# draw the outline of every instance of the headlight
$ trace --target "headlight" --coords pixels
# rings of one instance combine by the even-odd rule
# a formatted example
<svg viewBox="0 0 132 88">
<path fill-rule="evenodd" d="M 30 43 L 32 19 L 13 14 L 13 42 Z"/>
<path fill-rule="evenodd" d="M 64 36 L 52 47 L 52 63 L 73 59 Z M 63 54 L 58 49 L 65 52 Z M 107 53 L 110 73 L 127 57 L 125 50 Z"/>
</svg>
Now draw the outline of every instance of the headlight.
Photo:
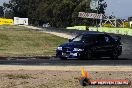
<svg viewBox="0 0 132 88">
<path fill-rule="evenodd" d="M 57 50 L 62 50 L 62 47 L 58 47 Z"/>
<path fill-rule="evenodd" d="M 73 52 L 74 51 L 84 51 L 84 49 L 74 48 Z"/>
</svg>

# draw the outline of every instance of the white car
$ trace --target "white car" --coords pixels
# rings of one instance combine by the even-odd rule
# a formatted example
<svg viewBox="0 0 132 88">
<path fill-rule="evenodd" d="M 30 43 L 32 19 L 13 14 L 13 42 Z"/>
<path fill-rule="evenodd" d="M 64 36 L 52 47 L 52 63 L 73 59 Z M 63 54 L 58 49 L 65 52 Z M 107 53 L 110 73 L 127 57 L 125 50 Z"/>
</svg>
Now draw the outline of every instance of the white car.
<svg viewBox="0 0 132 88">
<path fill-rule="evenodd" d="M 52 26 L 48 23 L 44 24 L 43 23 L 43 27 L 47 27 L 45 28 L 50 27 Z"/>
</svg>

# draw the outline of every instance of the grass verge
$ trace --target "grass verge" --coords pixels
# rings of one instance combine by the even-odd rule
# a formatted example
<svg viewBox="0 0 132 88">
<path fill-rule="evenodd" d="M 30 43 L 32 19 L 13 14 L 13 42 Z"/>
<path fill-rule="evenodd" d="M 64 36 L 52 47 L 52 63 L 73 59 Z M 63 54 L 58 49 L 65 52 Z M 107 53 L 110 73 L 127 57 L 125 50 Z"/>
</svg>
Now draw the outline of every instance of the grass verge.
<svg viewBox="0 0 132 88">
<path fill-rule="evenodd" d="M 4 25 L 6 26 L 0 26 L 0 54 L 1 58 L 3 56 L 13 57 L 22 56 L 51 56 L 55 55 L 55 51 L 56 47 L 65 42 L 66 40 L 67 42 L 67 39 L 61 38 L 54 35 L 49 34 L 42 32 L 40 32 L 33 30 L 28 29 L 28 28 L 16 26 L 8 26 Z"/>
</svg>

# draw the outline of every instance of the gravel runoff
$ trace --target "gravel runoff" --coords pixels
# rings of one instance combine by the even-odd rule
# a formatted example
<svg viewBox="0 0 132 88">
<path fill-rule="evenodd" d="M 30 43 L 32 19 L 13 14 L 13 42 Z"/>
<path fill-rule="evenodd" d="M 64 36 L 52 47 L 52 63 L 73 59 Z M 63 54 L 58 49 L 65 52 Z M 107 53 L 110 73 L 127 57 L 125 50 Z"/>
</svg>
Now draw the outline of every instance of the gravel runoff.
<svg viewBox="0 0 132 88">
<path fill-rule="evenodd" d="M 18 70 L 46 70 L 57 71 L 55 70 L 62 71 L 80 71 L 82 67 L 89 71 L 132 71 L 132 66 L 31 66 L 17 65 L 0 65 L 0 71 L 7 70 L 15 70 L 13 71 Z"/>
<path fill-rule="evenodd" d="M 64 69 L 58 70 L 59 69 L 51 70 L 45 70 L 41 68 L 41 69 L 34 70 L 35 67 L 33 65 L 32 70 L 27 70 L 29 69 L 22 69 L 22 68 L 18 70 L 0 70 L 0 88 L 132 88 L 132 85 L 112 86 L 109 85 L 105 86 L 91 86 L 83 87 L 79 84 L 79 80 L 78 80 L 81 76 L 81 70 L 80 68 L 76 69 L 79 71 L 75 71 L 73 68 L 73 71 L 67 70 L 63 68 Z M 95 72 L 95 68 L 92 72 L 92 67 L 90 70 L 90 67 L 87 67 L 86 71 L 88 71 L 92 80 L 98 80 L 96 79 L 102 80 L 106 80 L 113 79 L 111 80 L 122 79 L 127 79 L 131 81 L 132 81 L 132 70 L 130 71 L 117 71 L 120 69 L 113 71 L 109 71 L 108 72 L 109 68 L 103 70 L 105 71 L 96 71 Z M 6 66 L 11 68 L 9 69 L 11 69 L 15 68 L 12 66 Z M 45 68 L 44 65 L 43 67 Z M 1 69 L 1 65 L 0 67 Z M 65 68 L 67 68 L 66 66 Z M 97 70 L 97 67 L 96 69 Z"/>
</svg>

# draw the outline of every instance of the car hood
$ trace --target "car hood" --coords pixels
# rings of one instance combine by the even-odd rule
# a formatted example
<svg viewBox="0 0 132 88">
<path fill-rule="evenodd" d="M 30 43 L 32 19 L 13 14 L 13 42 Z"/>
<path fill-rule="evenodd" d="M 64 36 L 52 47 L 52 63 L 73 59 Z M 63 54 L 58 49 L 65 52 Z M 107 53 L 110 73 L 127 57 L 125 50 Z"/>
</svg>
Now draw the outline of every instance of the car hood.
<svg viewBox="0 0 132 88">
<path fill-rule="evenodd" d="M 86 45 L 86 43 L 80 42 L 70 42 L 68 43 L 63 44 L 59 47 L 65 47 L 78 48 L 84 48 Z"/>
</svg>

